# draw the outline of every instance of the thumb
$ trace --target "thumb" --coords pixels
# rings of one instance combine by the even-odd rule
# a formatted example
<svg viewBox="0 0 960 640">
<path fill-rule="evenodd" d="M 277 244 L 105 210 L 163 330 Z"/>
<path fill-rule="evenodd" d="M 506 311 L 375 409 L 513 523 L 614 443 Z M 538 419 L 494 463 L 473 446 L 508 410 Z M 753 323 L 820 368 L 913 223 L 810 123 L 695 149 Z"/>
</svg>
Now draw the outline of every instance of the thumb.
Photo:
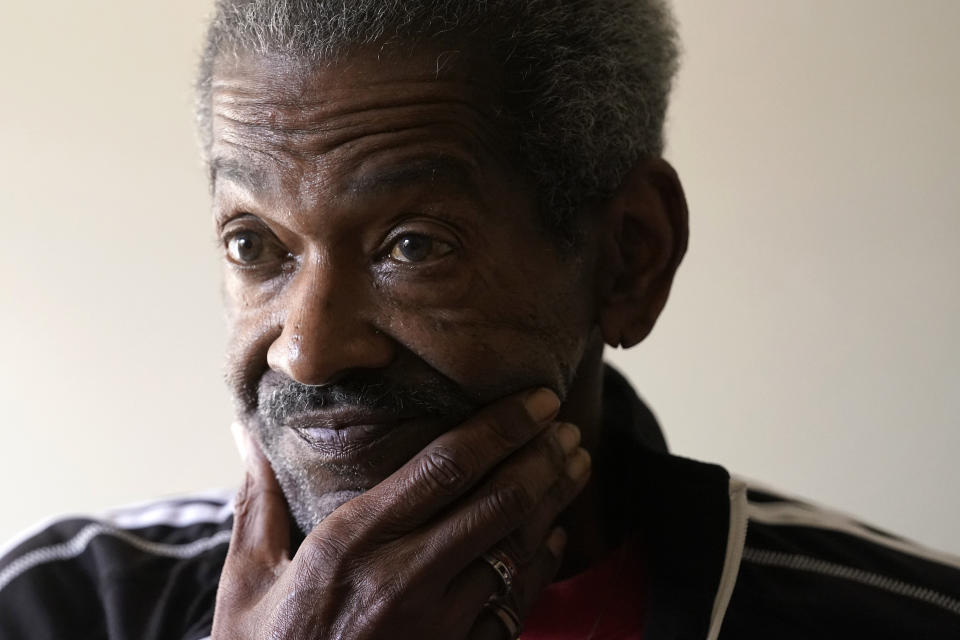
<svg viewBox="0 0 960 640">
<path fill-rule="evenodd" d="M 245 426 L 235 421 L 231 427 L 237 446 L 245 463 L 246 471 L 244 482 L 235 499 L 234 523 L 229 553 L 233 562 L 252 563 L 274 567 L 289 562 L 290 527 L 287 504 L 270 463 Z"/>
</svg>

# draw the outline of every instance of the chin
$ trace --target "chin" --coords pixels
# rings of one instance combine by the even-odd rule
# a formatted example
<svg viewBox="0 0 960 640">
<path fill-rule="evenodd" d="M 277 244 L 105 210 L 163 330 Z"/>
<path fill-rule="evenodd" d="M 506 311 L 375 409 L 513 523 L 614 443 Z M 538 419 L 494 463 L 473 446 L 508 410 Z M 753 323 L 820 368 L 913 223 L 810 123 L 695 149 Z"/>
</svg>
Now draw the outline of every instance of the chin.
<svg viewBox="0 0 960 640">
<path fill-rule="evenodd" d="M 290 510 L 294 520 L 303 534 L 307 535 L 318 525 L 338 508 L 350 500 L 363 494 L 365 490 L 340 490 L 312 496 L 297 496 L 295 500 L 291 500 L 290 491 L 284 487 L 284 492 L 290 505 Z"/>
</svg>

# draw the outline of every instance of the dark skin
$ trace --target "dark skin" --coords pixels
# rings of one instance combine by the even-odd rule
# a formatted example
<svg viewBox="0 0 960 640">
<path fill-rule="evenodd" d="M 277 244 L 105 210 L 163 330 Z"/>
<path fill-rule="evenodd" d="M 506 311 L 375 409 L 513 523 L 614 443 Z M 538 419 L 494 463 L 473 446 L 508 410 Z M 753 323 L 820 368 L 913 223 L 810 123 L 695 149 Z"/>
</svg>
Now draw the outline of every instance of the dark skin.
<svg viewBox="0 0 960 640">
<path fill-rule="evenodd" d="M 686 244 L 686 207 L 676 174 L 662 159 L 638 164 L 615 196 L 585 212 L 584 242 L 573 255 L 561 251 L 538 217 L 534 189 L 512 162 L 510 138 L 496 123 L 497 80 L 481 60 L 464 55 L 438 72 L 437 49 L 356 51 L 335 65 L 315 66 L 279 57 L 240 56 L 216 65 L 213 92 L 214 213 L 224 243 L 230 344 L 227 373 L 247 436 L 248 475 L 237 501 L 234 533 L 218 593 L 213 638 L 503 638 L 504 626 L 482 607 L 501 580 L 478 556 L 495 546 L 508 552 L 521 568 L 511 594 L 522 617 L 554 576 L 575 573 L 604 554 L 617 534 L 601 528 L 588 452 L 600 442 L 603 344 L 631 346 L 648 334 L 664 304 Z M 288 419 L 322 434 L 321 445 L 262 417 L 268 383 L 334 387 L 359 375 L 427 387 L 445 381 L 464 405 L 479 408 L 468 417 L 417 412 L 385 416 L 384 410 L 331 406 Z M 291 549 L 290 511 L 297 516 L 306 538 Z"/>
</svg>

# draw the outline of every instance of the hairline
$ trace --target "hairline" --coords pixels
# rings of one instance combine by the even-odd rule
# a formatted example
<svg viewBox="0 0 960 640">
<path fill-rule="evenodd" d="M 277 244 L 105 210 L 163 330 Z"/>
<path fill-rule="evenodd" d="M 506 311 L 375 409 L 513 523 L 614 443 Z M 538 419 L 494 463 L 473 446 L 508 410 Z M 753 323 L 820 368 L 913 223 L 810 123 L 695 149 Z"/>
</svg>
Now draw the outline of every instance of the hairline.
<svg viewBox="0 0 960 640">
<path fill-rule="evenodd" d="M 217 0 L 200 67 L 197 110 L 202 144 L 209 151 L 211 81 L 215 64 L 227 54 L 280 52 L 311 64 L 328 64 L 349 56 L 354 47 L 412 46 L 445 43 L 462 52 L 466 43 L 475 56 L 479 43 L 502 71 L 505 98 L 502 122 L 517 141 L 519 166 L 533 179 L 539 208 L 548 228 L 563 232 L 582 219 L 586 210 L 612 196 L 636 164 L 662 154 L 664 119 L 679 54 L 678 34 L 668 0 L 586 0 L 572 4 L 565 0 L 486 0 L 482 3 L 451 0 L 356 0 L 348 5 L 335 0 Z"/>
</svg>

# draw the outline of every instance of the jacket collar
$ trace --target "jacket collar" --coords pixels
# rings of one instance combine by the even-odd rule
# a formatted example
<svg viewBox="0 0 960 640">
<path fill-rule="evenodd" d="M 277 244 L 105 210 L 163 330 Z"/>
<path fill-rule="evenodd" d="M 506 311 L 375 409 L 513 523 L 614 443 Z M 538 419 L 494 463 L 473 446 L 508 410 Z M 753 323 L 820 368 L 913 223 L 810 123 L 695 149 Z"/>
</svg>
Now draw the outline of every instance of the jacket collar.
<svg viewBox="0 0 960 640">
<path fill-rule="evenodd" d="M 647 619 L 644 640 L 676 639 L 684 640 L 703 639 L 717 634 L 726 603 L 719 587 L 731 581 L 722 577 L 739 566 L 739 554 L 727 550 L 731 520 L 731 478 L 723 467 L 670 455 L 655 417 L 622 376 L 608 365 L 604 382 L 604 437 L 594 467 L 601 476 L 606 497 L 604 513 L 615 529 L 634 532 L 642 536 L 647 550 L 648 584 Z"/>
</svg>

